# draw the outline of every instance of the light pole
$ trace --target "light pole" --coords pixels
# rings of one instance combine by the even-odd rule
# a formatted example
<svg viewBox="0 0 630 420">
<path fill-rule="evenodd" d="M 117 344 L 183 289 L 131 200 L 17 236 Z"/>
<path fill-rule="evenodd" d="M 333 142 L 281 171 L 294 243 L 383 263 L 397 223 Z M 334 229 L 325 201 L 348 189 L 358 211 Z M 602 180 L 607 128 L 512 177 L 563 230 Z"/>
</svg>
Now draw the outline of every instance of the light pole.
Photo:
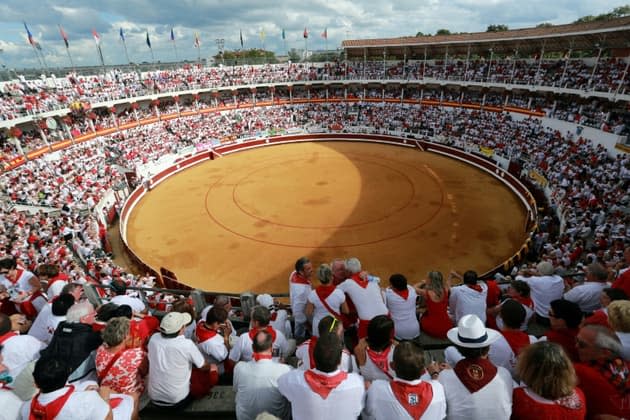
<svg viewBox="0 0 630 420">
<path fill-rule="evenodd" d="M 224 51 L 225 39 L 221 38 L 214 39 L 217 46 L 219 53 L 221 57 L 221 63 L 224 64 Z"/>
</svg>

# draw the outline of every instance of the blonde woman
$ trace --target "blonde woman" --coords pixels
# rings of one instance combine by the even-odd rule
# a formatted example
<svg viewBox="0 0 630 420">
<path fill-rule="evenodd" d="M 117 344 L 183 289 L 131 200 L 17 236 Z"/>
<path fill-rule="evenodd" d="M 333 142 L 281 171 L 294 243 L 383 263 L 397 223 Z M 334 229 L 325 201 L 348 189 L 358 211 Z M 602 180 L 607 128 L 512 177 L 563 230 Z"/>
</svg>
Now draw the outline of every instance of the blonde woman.
<svg viewBox="0 0 630 420">
<path fill-rule="evenodd" d="M 561 346 L 552 342 L 542 341 L 533 344 L 525 348 L 520 355 L 517 364 L 517 373 L 524 386 L 519 388 L 515 388 L 513 395 L 512 420 L 539 418 L 543 419 L 568 420 L 577 420 L 584 419 L 586 415 L 586 401 L 583 393 L 577 386 L 577 377 L 571 361 Z"/>
<path fill-rule="evenodd" d="M 608 311 L 608 321 L 611 327 L 619 339 L 623 347 L 621 356 L 626 360 L 630 360 L 630 301 L 626 300 L 618 300 L 611 303 L 607 307 Z"/>
<path fill-rule="evenodd" d="M 449 294 L 449 284 L 445 282 L 441 272 L 437 271 L 430 271 L 427 275 L 426 281 L 415 286 L 418 294 L 423 297 L 426 304 L 426 310 L 422 316 L 420 322 L 422 332 L 435 338 L 446 339 L 446 334 L 449 329 L 453 328 L 453 324 L 448 314 Z"/>
</svg>

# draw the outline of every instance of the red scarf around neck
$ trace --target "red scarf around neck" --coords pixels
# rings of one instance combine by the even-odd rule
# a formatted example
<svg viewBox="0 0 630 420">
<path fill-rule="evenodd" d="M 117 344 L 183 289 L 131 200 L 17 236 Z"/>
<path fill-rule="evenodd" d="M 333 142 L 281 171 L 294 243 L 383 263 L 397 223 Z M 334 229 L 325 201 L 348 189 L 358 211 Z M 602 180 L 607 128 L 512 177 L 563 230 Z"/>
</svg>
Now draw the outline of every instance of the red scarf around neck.
<svg viewBox="0 0 630 420">
<path fill-rule="evenodd" d="M 478 284 L 468 284 L 467 286 L 471 289 L 476 291 L 478 292 L 482 292 L 483 290 L 482 286 Z"/>
<path fill-rule="evenodd" d="M 624 396 L 630 394 L 630 370 L 629 368 L 630 362 L 625 361 L 620 358 L 612 358 L 614 359 L 595 360 L 590 362 L 591 366 L 596 367 L 599 371 L 612 386 L 614 386 L 619 393 Z"/>
<path fill-rule="evenodd" d="M 295 271 L 291 274 L 290 282 L 296 284 L 301 284 L 310 285 L 310 281 L 297 272 Z"/>
<path fill-rule="evenodd" d="M 530 340 L 528 335 L 525 332 L 512 330 L 502 330 L 500 332 L 506 340 L 515 355 L 519 355 L 522 349 L 530 344 Z"/>
<path fill-rule="evenodd" d="M 267 326 L 263 328 L 254 328 L 250 329 L 249 333 L 248 333 L 251 340 L 254 341 L 257 333 L 260 331 L 265 330 L 271 334 L 272 338 L 272 342 L 275 342 L 276 338 L 276 332 L 271 326 Z"/>
<path fill-rule="evenodd" d="M 217 332 L 208 328 L 205 323 L 206 322 L 200 321 L 197 325 L 196 329 L 195 330 L 195 334 L 197 338 L 197 343 L 202 343 L 216 336 Z"/>
<path fill-rule="evenodd" d="M 355 281 L 359 286 L 365 289 L 368 285 L 368 281 L 363 279 L 360 277 L 360 273 L 356 273 L 351 276 L 351 279 Z"/>
<path fill-rule="evenodd" d="M 532 299 L 530 297 L 517 296 L 511 299 L 515 300 L 525 306 L 532 309 L 534 308 L 534 304 Z"/>
<path fill-rule="evenodd" d="M 398 290 L 392 287 L 391 290 L 396 294 L 406 301 L 408 299 L 409 295 L 409 289 L 407 288 L 401 291 L 402 290 Z"/>
<path fill-rule="evenodd" d="M 389 383 L 393 393 L 397 400 L 414 420 L 419 420 L 422 416 L 432 401 L 433 395 L 433 391 L 432 386 L 428 383 L 423 381 L 415 385 L 408 384 L 394 379 L 394 380 Z"/>
<path fill-rule="evenodd" d="M 308 348 L 309 361 L 310 365 L 309 368 L 311 369 L 315 368 L 314 351 L 317 341 L 318 337 L 314 336 L 313 336 L 309 339 Z"/>
<path fill-rule="evenodd" d="M 255 360 L 257 362 L 261 360 L 272 360 L 272 354 L 268 354 L 256 352 L 253 352 L 253 360 Z"/>
<path fill-rule="evenodd" d="M 70 385 L 65 393 L 56 399 L 45 405 L 43 405 L 38 401 L 39 393 L 32 399 L 31 403 L 29 420 L 52 420 L 56 418 L 71 395 L 74 390 L 74 386 Z"/>
<path fill-rule="evenodd" d="M 339 371 L 338 373 L 331 376 L 317 373 L 312 370 L 308 370 L 304 372 L 304 379 L 313 392 L 317 393 L 322 399 L 326 399 L 333 390 L 342 382 L 347 378 L 348 374 L 343 371 Z"/>
<path fill-rule="evenodd" d="M 0 345 L 4 344 L 4 342 L 13 337 L 18 335 L 16 332 L 10 331 L 0 336 Z"/>
<path fill-rule="evenodd" d="M 498 370 L 496 366 L 492 364 L 489 360 L 484 358 L 470 359 L 465 358 L 461 360 L 455 365 L 454 372 L 459 379 L 469 392 L 473 393 L 478 391 L 487 385 L 496 375 Z"/>
<path fill-rule="evenodd" d="M 334 284 L 329 284 L 327 285 L 321 285 L 316 288 L 315 291 L 318 296 L 322 301 L 326 299 L 328 297 L 335 291 L 336 287 Z"/>
<path fill-rule="evenodd" d="M 392 380 L 392 376 L 389 372 L 389 362 L 388 357 L 392 349 L 391 344 L 387 348 L 380 352 L 376 352 L 368 347 L 366 350 L 366 354 L 375 366 L 376 366 Z"/>
</svg>

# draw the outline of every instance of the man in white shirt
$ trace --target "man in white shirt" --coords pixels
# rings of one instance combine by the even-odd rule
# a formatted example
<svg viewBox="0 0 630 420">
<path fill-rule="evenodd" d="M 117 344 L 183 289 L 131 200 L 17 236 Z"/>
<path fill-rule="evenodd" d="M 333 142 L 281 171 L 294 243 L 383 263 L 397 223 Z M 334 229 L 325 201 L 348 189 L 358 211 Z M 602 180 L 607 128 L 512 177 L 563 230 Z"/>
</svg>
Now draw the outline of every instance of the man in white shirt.
<svg viewBox="0 0 630 420">
<path fill-rule="evenodd" d="M 221 307 L 213 307 L 208 312 L 205 321 L 200 321 L 195 330 L 195 335 L 198 346 L 208 363 L 217 365 L 219 374 L 224 374 L 224 367 L 223 362 L 227 359 L 229 352 L 230 344 L 229 337 L 230 339 L 231 330 L 228 324 L 226 324 L 227 316 L 227 311 Z"/>
<path fill-rule="evenodd" d="M 439 382 L 443 385 L 447 403 L 447 418 L 455 420 L 473 420 L 500 419 L 508 420 L 511 414 L 513 382 L 511 375 L 505 368 L 495 366 L 488 358 L 489 346 L 499 339 L 500 335 L 496 330 L 486 329 L 482 321 L 475 315 L 466 315 L 460 319 L 458 326 L 448 331 L 447 336 L 456 345 L 458 350 L 464 357 L 451 369 L 445 369 L 439 372 Z"/>
<path fill-rule="evenodd" d="M 141 299 L 127 295 L 127 286 L 125 282 L 121 279 L 116 279 L 111 282 L 110 286 L 111 290 L 116 294 L 110 301 L 120 306 L 123 305 L 129 305 L 135 313 L 147 313 L 147 309 L 145 304 Z"/>
<path fill-rule="evenodd" d="M 283 307 L 279 307 L 270 294 L 261 294 L 256 297 L 257 304 L 268 308 L 271 314 L 270 325 L 275 329 L 282 332 L 288 340 L 292 335 L 292 330 L 288 312 Z"/>
<path fill-rule="evenodd" d="M 604 288 L 609 287 L 608 281 L 608 271 L 605 267 L 598 263 L 591 263 L 586 267 L 585 274 L 585 279 L 584 283 L 576 285 L 570 290 L 564 294 L 564 299 L 571 301 L 579 305 L 582 312 L 586 314 L 592 313 L 596 310 L 601 308 L 600 297 Z"/>
<path fill-rule="evenodd" d="M 269 325 L 270 319 L 270 313 L 268 309 L 262 306 L 256 306 L 252 308 L 251 321 L 251 326 L 249 331 L 242 334 L 238 337 L 233 347 L 230 351 L 229 358 L 234 362 L 252 360 L 253 355 L 252 346 L 253 338 L 259 330 L 268 330 L 273 337 L 273 358 L 277 361 L 290 355 L 291 351 L 288 342 L 283 334 Z"/>
<path fill-rule="evenodd" d="M 367 328 L 370 320 L 376 316 L 388 314 L 388 310 L 385 304 L 383 295 L 378 283 L 367 279 L 367 273 L 362 272 L 361 263 L 357 258 L 351 258 L 346 261 L 346 268 L 350 277 L 336 287 L 345 293 L 352 301 L 356 309 L 359 318 L 358 335 L 359 340 L 367 336 Z"/>
<path fill-rule="evenodd" d="M 437 380 L 423 381 L 421 377 L 425 371 L 424 352 L 419 345 L 411 341 L 404 341 L 398 345 L 394 351 L 393 363 L 396 376 L 392 381 L 384 380 L 375 380 L 368 389 L 366 403 L 363 415 L 364 420 L 412 419 L 441 420 L 446 417 L 446 400 L 443 387 Z"/>
<path fill-rule="evenodd" d="M 293 419 L 299 420 L 306 419 L 354 419 L 358 418 L 364 406 L 365 390 L 364 382 L 360 375 L 341 371 L 338 367 L 341 360 L 343 344 L 337 334 L 325 334 L 318 339 L 314 351 L 314 355 L 316 368 L 305 371 L 299 370 L 294 370 L 278 378 L 278 387 L 280 391 L 291 403 Z"/>
<path fill-rule="evenodd" d="M 449 305 L 449 309 L 456 324 L 464 315 L 471 314 L 476 314 L 485 324 L 486 318 L 486 314 L 488 287 L 486 283 L 478 281 L 477 273 L 471 270 L 464 272 L 463 278 L 453 271 L 451 274 L 463 279 L 463 284 L 459 286 L 450 288 Z"/>
<path fill-rule="evenodd" d="M 549 318 L 550 302 L 562 298 L 564 291 L 564 280 L 559 276 L 554 274 L 554 267 L 548 260 L 538 263 L 536 272 L 520 272 L 515 279 L 524 281 L 530 286 L 531 292 L 531 298 L 534 303 L 534 309 L 536 313 L 536 319 L 539 324 L 549 326 Z"/>
<path fill-rule="evenodd" d="M 68 310 L 75 302 L 75 298 L 71 294 L 65 293 L 58 296 L 51 302 L 47 303 L 45 307 L 41 310 L 28 332 L 28 335 L 32 336 L 43 342 L 45 345 L 49 344 L 59 323 L 66 320 L 66 315 Z"/>
<path fill-rule="evenodd" d="M 289 275 L 289 284 L 290 300 L 294 323 L 294 337 L 298 340 L 306 338 L 306 332 L 308 321 L 305 311 L 308 296 L 311 290 L 311 283 L 310 279 L 313 273 L 313 265 L 307 257 L 301 257 L 296 262 L 294 268 L 296 269 Z"/>
<path fill-rule="evenodd" d="M 165 407 L 169 407 L 177 409 L 185 407 L 192 399 L 190 395 L 190 383 L 192 371 L 192 365 L 204 370 L 208 370 L 210 366 L 195 344 L 190 340 L 184 337 L 184 331 L 186 327 L 192 320 L 189 313 L 169 312 L 162 320 L 160 324 L 160 332 L 153 335 L 150 340 L 148 346 L 149 373 L 148 394 L 154 404 Z"/>
<path fill-rule="evenodd" d="M 108 387 L 101 387 L 96 390 L 88 389 L 81 383 L 73 385 L 66 385 L 68 377 L 68 367 L 64 360 L 42 358 L 34 365 L 33 378 L 40 391 L 32 400 L 23 404 L 20 413 L 19 419 L 26 420 L 35 414 L 35 418 L 79 420 L 131 419 L 134 408 L 134 402 L 131 396 L 120 394 L 112 394 Z M 115 399 L 117 404 L 113 410 L 110 405 Z M 97 386 L 93 381 L 93 386 Z"/>
<path fill-rule="evenodd" d="M 20 335 L 11 329 L 12 326 L 10 317 L 6 314 L 0 313 L 0 344 L 2 347 L 2 356 L 4 360 L 4 364 L 7 368 L 11 377 L 16 378 L 29 363 L 39 358 L 39 352 L 45 346 L 42 342 L 31 336 L 27 335 Z"/>
<path fill-rule="evenodd" d="M 255 336 L 252 346 L 254 359 L 248 362 L 240 362 L 236 364 L 234 371 L 233 387 L 236 394 L 236 415 L 238 420 L 254 420 L 261 412 L 267 412 L 281 419 L 289 419 L 290 407 L 287 400 L 282 395 L 278 389 L 278 378 L 292 370 L 289 366 L 272 361 L 272 350 L 273 338 L 271 334 L 265 330 L 261 330 Z"/>
</svg>

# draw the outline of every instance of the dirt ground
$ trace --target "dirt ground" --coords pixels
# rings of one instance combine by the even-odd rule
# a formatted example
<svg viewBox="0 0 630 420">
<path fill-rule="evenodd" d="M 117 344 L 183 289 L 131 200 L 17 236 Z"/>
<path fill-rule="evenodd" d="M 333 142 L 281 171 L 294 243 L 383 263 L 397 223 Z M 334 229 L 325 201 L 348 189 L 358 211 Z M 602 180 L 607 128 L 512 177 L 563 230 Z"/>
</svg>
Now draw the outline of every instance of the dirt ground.
<svg viewBox="0 0 630 420">
<path fill-rule="evenodd" d="M 139 202 L 130 217 L 128 225 L 128 244 L 143 260 L 156 269 L 163 266 L 176 273 L 180 281 L 208 291 L 227 292 L 260 291 L 283 293 L 288 291 L 288 276 L 296 259 L 306 254 L 317 265 L 336 258 L 358 257 L 369 272 L 381 277 L 383 286 L 392 273 L 403 273 L 412 283 L 421 280 L 429 270 L 476 270 L 481 273 L 501 263 L 515 252 L 526 239 L 525 226 L 526 214 L 521 202 L 501 183 L 485 173 L 458 161 L 415 149 L 367 143 L 345 142 L 314 142 L 273 146 L 233 154 L 195 166 L 160 184 Z"/>
</svg>

